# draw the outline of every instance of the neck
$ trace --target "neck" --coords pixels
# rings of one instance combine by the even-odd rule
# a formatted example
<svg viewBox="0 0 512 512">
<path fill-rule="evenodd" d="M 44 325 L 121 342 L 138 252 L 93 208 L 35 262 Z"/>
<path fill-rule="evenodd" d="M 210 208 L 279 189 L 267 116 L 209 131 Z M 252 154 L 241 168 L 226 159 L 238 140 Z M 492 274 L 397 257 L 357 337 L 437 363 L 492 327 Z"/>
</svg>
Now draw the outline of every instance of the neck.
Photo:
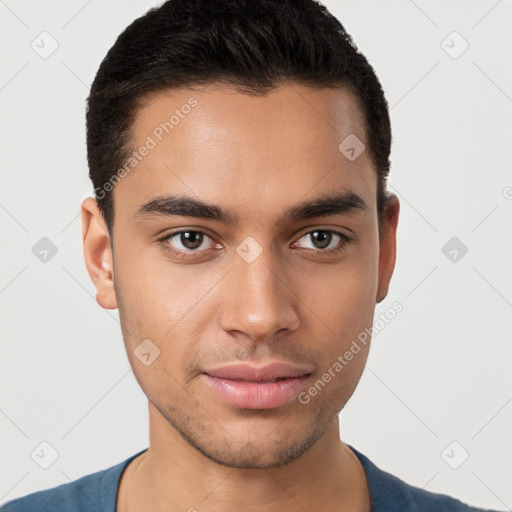
<svg viewBox="0 0 512 512">
<path fill-rule="evenodd" d="M 364 470 L 356 456 L 340 439 L 338 415 L 333 419 L 324 433 L 311 447 L 298 458 L 285 465 L 269 469 L 254 469 L 230 467 L 213 461 L 188 443 L 178 432 L 165 421 L 157 409 L 149 401 L 150 425 L 150 445 L 148 450 L 132 461 L 123 474 L 119 488 L 117 512 L 167 511 L 180 510 L 193 512 L 205 510 L 226 512 L 260 510 L 271 512 L 315 510 L 336 511 L 347 509 L 356 511 L 370 512 L 369 491 Z"/>
</svg>

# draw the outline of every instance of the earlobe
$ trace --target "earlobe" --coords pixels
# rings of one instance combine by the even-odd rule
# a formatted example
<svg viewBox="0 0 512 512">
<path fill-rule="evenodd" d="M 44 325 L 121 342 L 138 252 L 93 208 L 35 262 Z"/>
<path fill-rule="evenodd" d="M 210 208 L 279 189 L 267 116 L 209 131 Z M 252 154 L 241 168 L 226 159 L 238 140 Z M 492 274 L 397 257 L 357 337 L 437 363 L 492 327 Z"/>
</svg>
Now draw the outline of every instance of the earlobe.
<svg viewBox="0 0 512 512">
<path fill-rule="evenodd" d="M 400 208 L 399 201 L 396 195 L 390 194 L 387 199 L 383 215 L 382 224 L 382 230 L 380 238 L 379 261 L 379 272 L 376 302 L 380 303 L 387 295 L 391 278 L 394 270 L 396 258 L 396 233 Z"/>
<path fill-rule="evenodd" d="M 111 240 L 106 223 L 95 199 L 91 197 L 87 197 L 82 203 L 81 210 L 83 247 L 85 263 L 89 274 L 96 288 L 96 300 L 104 309 L 117 309 L 117 300 L 114 287 L 113 258 L 111 247 Z"/>
</svg>

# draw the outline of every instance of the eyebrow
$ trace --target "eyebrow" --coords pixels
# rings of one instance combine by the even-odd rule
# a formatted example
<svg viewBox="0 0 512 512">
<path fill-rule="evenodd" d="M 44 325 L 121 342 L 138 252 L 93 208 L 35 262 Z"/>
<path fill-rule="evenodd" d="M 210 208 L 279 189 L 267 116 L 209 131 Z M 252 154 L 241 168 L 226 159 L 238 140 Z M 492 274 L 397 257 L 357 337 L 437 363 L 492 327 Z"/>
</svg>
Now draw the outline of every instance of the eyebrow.
<svg viewBox="0 0 512 512">
<path fill-rule="evenodd" d="M 136 213 L 136 217 L 143 217 L 182 216 L 216 220 L 225 224 L 234 225 L 238 223 L 239 217 L 236 213 L 216 205 L 206 203 L 200 200 L 185 196 L 166 195 L 156 197 L 141 206 Z M 278 221 L 280 223 L 292 223 L 311 218 L 363 212 L 368 208 L 362 198 L 353 192 L 348 191 L 343 193 L 333 194 L 325 194 L 312 200 L 299 203 L 283 211 Z"/>
</svg>

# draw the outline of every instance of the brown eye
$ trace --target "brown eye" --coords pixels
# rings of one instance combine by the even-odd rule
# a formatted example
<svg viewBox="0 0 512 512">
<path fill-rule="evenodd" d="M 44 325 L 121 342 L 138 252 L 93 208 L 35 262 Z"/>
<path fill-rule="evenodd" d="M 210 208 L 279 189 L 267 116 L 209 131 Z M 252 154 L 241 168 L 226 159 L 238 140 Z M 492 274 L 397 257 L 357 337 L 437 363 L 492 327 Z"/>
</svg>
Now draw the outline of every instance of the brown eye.
<svg viewBox="0 0 512 512">
<path fill-rule="evenodd" d="M 179 239 L 182 244 L 186 249 L 191 250 L 196 249 L 201 246 L 205 234 L 194 231 L 184 231 L 179 234 L 180 238 Z"/>
<path fill-rule="evenodd" d="M 314 242 L 317 248 L 323 249 L 327 247 L 330 243 L 332 239 L 332 233 L 324 230 L 314 231 L 310 233 L 311 238 Z"/>
<path fill-rule="evenodd" d="M 328 252 L 332 250 L 336 250 L 341 248 L 351 240 L 347 235 L 336 231 L 320 229 L 322 230 L 317 230 L 311 231 L 302 236 L 297 243 L 301 241 L 309 242 L 313 245 L 309 247 L 303 242 L 301 245 L 306 248 L 324 252 Z"/>
<path fill-rule="evenodd" d="M 195 230 L 182 230 L 168 235 L 159 241 L 166 250 L 177 256 L 194 256 L 206 252 L 206 250 L 212 248 L 213 240 L 203 232 Z"/>
</svg>

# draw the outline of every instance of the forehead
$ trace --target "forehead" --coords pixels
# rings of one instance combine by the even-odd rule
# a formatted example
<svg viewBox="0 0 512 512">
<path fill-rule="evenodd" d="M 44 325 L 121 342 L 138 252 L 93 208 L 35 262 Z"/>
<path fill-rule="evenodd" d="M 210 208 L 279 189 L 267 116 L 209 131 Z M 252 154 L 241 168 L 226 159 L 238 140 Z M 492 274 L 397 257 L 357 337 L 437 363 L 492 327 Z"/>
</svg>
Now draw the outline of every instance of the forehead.
<svg viewBox="0 0 512 512">
<path fill-rule="evenodd" d="M 196 142 L 208 140 L 228 134 L 230 141 L 244 140 L 249 136 L 254 143 L 272 139 L 277 132 L 281 138 L 287 135 L 281 131 L 284 126 L 290 135 L 295 135 L 297 144 L 311 139 L 314 131 L 328 144 L 350 134 L 355 134 L 362 140 L 366 138 L 364 126 L 365 122 L 360 99 L 348 87 L 328 88 L 314 88 L 291 82 L 285 82 L 266 93 L 256 95 L 241 93 L 231 87 L 217 83 L 193 89 L 185 88 L 162 91 L 144 96 L 139 102 L 134 124 L 135 144 L 142 141 L 137 139 L 157 130 L 154 135 L 158 138 L 160 123 L 170 122 L 173 136 L 185 131 L 176 129 L 183 119 L 189 118 L 188 124 L 190 129 L 195 131 Z M 320 142 L 317 136 L 316 143 Z"/>
<path fill-rule="evenodd" d="M 217 84 L 199 88 L 170 90 L 145 96 L 137 112 L 133 128 L 132 149 L 139 154 L 144 153 L 114 190 L 116 210 L 121 203 L 115 196 L 123 195 L 123 202 L 135 209 L 152 198 L 167 193 L 185 195 L 241 209 L 254 216 L 282 209 L 283 203 L 290 203 L 326 192 L 350 190 L 365 198 L 367 204 L 372 205 L 376 192 L 376 177 L 366 140 L 365 122 L 358 98 L 347 88 L 312 88 L 295 83 L 284 83 L 265 95 L 255 96 L 238 92 L 232 88 Z M 358 140 L 356 150 L 366 147 L 356 159 L 349 159 L 343 149 Z"/>
</svg>

